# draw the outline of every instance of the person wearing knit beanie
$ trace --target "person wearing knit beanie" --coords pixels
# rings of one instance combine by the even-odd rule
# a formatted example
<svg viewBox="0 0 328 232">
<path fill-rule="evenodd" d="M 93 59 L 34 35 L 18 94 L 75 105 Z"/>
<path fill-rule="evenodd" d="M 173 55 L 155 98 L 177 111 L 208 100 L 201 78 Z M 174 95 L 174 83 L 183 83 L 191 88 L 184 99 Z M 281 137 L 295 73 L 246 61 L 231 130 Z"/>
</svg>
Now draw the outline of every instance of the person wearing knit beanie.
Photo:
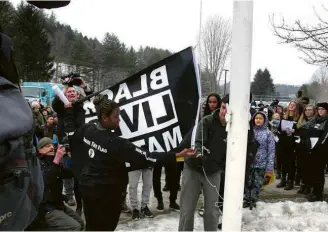
<svg viewBox="0 0 328 232">
<path fill-rule="evenodd" d="M 43 204 L 40 208 L 47 215 L 44 219 L 48 229 L 52 231 L 80 231 L 84 230 L 84 221 L 78 214 L 64 204 L 65 198 L 62 193 L 62 181 L 67 178 L 71 178 L 73 175 L 70 169 L 70 159 L 63 160 L 66 153 L 64 146 L 59 146 L 56 152 L 54 150 L 54 146 L 51 139 L 45 137 L 40 140 L 37 146 L 40 155 L 39 159 L 41 163 L 45 188 Z"/>
<path fill-rule="evenodd" d="M 50 138 L 46 137 L 45 137 L 41 139 L 37 145 L 37 149 L 39 150 L 50 144 L 52 144 L 52 140 Z"/>
<path fill-rule="evenodd" d="M 328 103 L 326 102 L 322 102 L 317 104 L 317 108 L 321 108 L 319 107 L 326 109 L 324 110 L 328 111 Z"/>
</svg>

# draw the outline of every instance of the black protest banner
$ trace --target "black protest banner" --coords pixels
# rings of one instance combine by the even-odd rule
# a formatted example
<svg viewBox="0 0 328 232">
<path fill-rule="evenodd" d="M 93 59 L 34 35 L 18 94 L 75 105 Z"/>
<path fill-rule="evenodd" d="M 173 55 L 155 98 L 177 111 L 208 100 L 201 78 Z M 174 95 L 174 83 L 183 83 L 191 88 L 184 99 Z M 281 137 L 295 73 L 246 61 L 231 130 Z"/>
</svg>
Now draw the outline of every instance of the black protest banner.
<svg viewBox="0 0 328 232">
<path fill-rule="evenodd" d="M 108 98 L 118 103 L 120 107 L 120 126 L 117 131 L 121 136 L 128 139 L 138 146 L 146 146 L 151 151 L 168 151 L 177 146 L 181 141 L 184 135 L 188 133 L 198 120 L 200 92 L 200 83 L 197 68 L 195 64 L 192 49 L 190 47 L 184 50 L 156 63 L 121 82 L 107 89 L 103 90 L 88 97 L 84 103 L 84 108 L 86 112 L 86 122 L 96 122 L 97 118 L 93 102 L 94 96 L 100 93 L 108 96 Z"/>
</svg>

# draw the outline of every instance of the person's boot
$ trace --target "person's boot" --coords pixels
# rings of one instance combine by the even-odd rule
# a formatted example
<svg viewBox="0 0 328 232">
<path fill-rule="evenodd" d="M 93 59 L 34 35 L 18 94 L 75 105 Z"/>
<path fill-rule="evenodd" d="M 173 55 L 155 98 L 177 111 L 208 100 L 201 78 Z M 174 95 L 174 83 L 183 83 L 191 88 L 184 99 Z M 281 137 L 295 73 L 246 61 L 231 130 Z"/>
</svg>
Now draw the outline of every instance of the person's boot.
<svg viewBox="0 0 328 232">
<path fill-rule="evenodd" d="M 284 189 L 285 190 L 292 190 L 294 187 L 293 181 L 289 180 L 288 180 L 286 185 Z"/>
<path fill-rule="evenodd" d="M 308 195 L 308 198 L 307 198 L 309 202 L 323 201 L 323 197 L 322 193 L 317 193 L 314 191 L 313 193 Z"/>
<path fill-rule="evenodd" d="M 279 188 L 282 188 L 286 186 L 286 176 L 282 176 L 280 183 L 275 187 Z"/>
<path fill-rule="evenodd" d="M 300 189 L 296 192 L 299 194 L 305 194 L 304 191 L 305 193 L 306 185 L 301 185 Z"/>
<path fill-rule="evenodd" d="M 75 200 L 73 196 L 68 196 L 68 199 L 67 204 L 70 206 L 75 206 L 76 204 Z"/>
<path fill-rule="evenodd" d="M 122 205 L 122 207 L 121 212 L 126 213 L 130 213 L 131 212 L 126 203 L 126 201 L 124 201 Z"/>
<path fill-rule="evenodd" d="M 305 188 L 303 192 L 304 195 L 309 195 L 311 192 L 311 186 L 309 185 L 305 185 Z"/>
<path fill-rule="evenodd" d="M 145 207 L 141 208 L 140 213 L 140 215 L 143 219 L 144 217 L 149 218 L 153 218 L 154 216 L 154 215 L 149 209 L 146 205 Z"/>
<path fill-rule="evenodd" d="M 180 207 L 175 201 L 173 202 L 174 201 L 170 202 L 169 207 L 171 210 L 178 212 L 180 211 Z"/>
<path fill-rule="evenodd" d="M 135 221 L 140 219 L 140 211 L 136 209 L 135 208 L 132 212 L 132 220 L 136 220 Z"/>
<path fill-rule="evenodd" d="M 253 210 L 251 209 L 256 208 L 256 202 L 255 201 L 251 201 L 249 205 L 250 210 Z"/>
<path fill-rule="evenodd" d="M 277 173 L 275 179 L 280 180 L 281 178 L 281 173 Z"/>
<path fill-rule="evenodd" d="M 250 202 L 245 200 L 243 202 L 243 208 L 247 208 L 250 207 Z"/>
<path fill-rule="evenodd" d="M 164 212 L 164 206 L 163 201 L 158 201 L 157 210 L 159 212 Z"/>
</svg>

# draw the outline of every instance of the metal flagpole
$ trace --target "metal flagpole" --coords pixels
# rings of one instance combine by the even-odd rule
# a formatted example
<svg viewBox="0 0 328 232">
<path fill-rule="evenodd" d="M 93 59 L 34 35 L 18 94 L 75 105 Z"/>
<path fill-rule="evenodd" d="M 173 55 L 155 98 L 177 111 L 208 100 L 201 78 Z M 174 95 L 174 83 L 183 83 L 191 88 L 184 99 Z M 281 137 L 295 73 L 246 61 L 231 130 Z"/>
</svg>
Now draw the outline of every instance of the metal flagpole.
<svg viewBox="0 0 328 232">
<path fill-rule="evenodd" d="M 242 207 L 244 187 L 246 159 L 247 139 L 249 126 L 248 122 L 249 108 L 250 82 L 251 72 L 252 39 L 253 19 L 253 0 L 243 1 L 235 0 L 233 6 L 232 51 L 231 73 L 230 84 L 230 101 L 229 108 L 231 111 L 231 123 L 228 123 L 229 129 L 227 143 L 227 152 L 225 180 L 224 209 L 222 225 L 223 225 L 223 231 L 241 231 Z"/>
</svg>

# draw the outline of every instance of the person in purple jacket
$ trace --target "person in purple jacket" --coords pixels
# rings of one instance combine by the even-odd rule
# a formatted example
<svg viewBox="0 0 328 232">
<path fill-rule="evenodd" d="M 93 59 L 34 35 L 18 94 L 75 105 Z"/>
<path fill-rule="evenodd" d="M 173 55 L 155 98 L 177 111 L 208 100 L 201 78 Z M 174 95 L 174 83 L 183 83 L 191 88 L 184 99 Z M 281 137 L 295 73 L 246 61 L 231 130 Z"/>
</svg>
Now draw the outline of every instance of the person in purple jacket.
<svg viewBox="0 0 328 232">
<path fill-rule="evenodd" d="M 259 144 L 256 155 L 250 168 L 248 172 L 248 181 L 245 185 L 244 208 L 250 207 L 250 209 L 257 206 L 256 205 L 257 200 L 258 202 L 260 190 L 265 180 L 266 179 L 270 179 L 274 168 L 275 146 L 275 142 L 274 137 L 272 133 L 268 128 L 268 119 L 267 115 L 263 112 L 260 111 L 253 115 L 252 122 L 254 129 L 254 133 L 255 139 Z"/>
</svg>

